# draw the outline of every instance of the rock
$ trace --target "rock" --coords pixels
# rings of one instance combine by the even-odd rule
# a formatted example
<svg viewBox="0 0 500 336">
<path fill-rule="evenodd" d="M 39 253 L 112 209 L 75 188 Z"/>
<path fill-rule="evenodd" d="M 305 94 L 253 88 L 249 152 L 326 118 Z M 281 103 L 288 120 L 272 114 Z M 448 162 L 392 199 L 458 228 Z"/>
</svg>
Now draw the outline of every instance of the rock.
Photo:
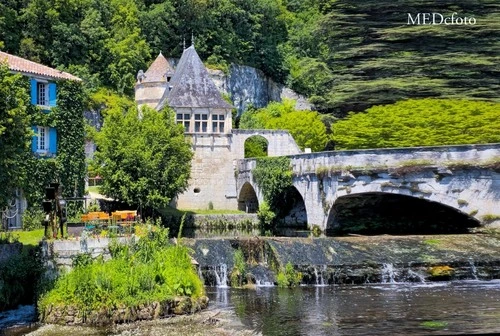
<svg viewBox="0 0 500 336">
<path fill-rule="evenodd" d="M 192 308 L 193 306 L 192 301 L 190 297 L 181 297 L 183 298 L 179 298 L 178 302 L 176 305 L 173 310 L 174 314 L 178 315 L 189 314 L 192 312 Z"/>
</svg>

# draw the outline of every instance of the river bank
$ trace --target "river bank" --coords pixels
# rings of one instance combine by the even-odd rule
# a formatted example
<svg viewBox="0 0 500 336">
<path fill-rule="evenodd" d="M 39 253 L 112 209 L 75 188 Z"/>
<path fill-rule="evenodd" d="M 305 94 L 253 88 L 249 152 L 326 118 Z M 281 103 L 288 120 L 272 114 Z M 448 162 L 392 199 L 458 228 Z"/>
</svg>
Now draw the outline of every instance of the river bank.
<svg viewBox="0 0 500 336">
<path fill-rule="evenodd" d="M 259 335 L 259 333 L 253 331 L 244 326 L 233 312 L 227 309 L 223 310 L 213 309 L 211 310 L 202 311 L 192 315 L 177 316 L 150 321 L 142 321 L 131 323 L 119 324 L 105 328 L 88 327 L 80 326 L 64 326 L 49 324 L 41 326 L 38 329 L 26 334 L 30 336 L 64 336 L 68 335 L 77 336 L 83 336 L 87 335 L 94 336 L 108 335 L 123 336 L 153 336 L 174 335 L 197 336 L 212 336 L 216 335 L 227 336 L 249 336 Z M 7 334 L 6 335 L 12 336 L 16 333 Z"/>
</svg>

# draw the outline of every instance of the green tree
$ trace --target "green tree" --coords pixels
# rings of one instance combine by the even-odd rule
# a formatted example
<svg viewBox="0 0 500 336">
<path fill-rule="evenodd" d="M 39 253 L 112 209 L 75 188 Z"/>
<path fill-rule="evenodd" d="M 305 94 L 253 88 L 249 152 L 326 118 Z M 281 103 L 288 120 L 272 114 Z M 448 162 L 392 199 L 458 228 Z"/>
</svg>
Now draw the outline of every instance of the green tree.
<svg viewBox="0 0 500 336">
<path fill-rule="evenodd" d="M 245 141 L 244 150 L 244 157 L 247 158 L 265 157 L 269 154 L 267 152 L 268 150 L 268 143 L 266 139 L 264 137 L 260 136 L 252 136 Z"/>
<path fill-rule="evenodd" d="M 421 100 L 408 100 L 389 105 L 375 106 L 360 114 L 350 113 L 346 119 L 335 122 L 332 127 L 335 145 L 337 149 L 351 149 L 397 147 L 425 146 L 484 143 L 500 143 L 500 103 L 477 101 L 434 99 L 423 99 Z"/>
<path fill-rule="evenodd" d="M 8 68 L 5 64 L 0 63 L 0 186 L 0 208 L 5 207 L 8 201 L 12 198 L 14 190 L 21 185 L 25 174 L 23 172 L 22 163 L 29 148 L 32 132 L 29 127 L 29 120 L 27 112 L 27 107 L 29 104 L 29 97 L 27 93 L 26 84 L 21 75 L 10 74 Z"/>
<path fill-rule="evenodd" d="M 242 114 L 240 124 L 240 128 L 245 129 L 279 129 L 288 130 L 301 149 L 310 148 L 314 151 L 319 151 L 323 150 L 328 140 L 325 126 L 317 112 L 304 110 L 304 111 L 295 110 L 295 101 L 286 99 L 282 103 L 274 102 L 270 103 L 267 107 L 257 110 L 250 110 Z"/>
<path fill-rule="evenodd" d="M 136 106 L 123 109 L 121 104 L 116 104 L 104 111 L 105 115 L 103 127 L 96 137 L 97 150 L 94 163 L 97 173 L 103 178 L 104 184 L 100 187 L 101 192 L 108 196 L 130 204 L 140 204 L 153 207 L 166 205 L 172 198 L 187 188 L 192 154 L 190 147 L 184 137 L 183 127 L 175 124 L 173 110 L 165 109 L 159 112 L 146 107 L 139 112 Z"/>
</svg>

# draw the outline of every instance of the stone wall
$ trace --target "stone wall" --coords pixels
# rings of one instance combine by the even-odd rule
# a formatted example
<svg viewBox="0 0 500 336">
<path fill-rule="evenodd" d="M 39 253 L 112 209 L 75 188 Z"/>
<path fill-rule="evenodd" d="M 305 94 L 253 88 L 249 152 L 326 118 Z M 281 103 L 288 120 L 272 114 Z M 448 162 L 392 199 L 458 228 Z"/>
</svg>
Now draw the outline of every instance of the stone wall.
<svg viewBox="0 0 500 336">
<path fill-rule="evenodd" d="M 244 159 L 244 148 L 245 142 L 249 137 L 257 135 L 263 136 L 269 143 L 268 152 L 269 156 L 280 156 L 301 153 L 293 138 L 287 131 L 265 130 L 232 130 L 232 134 L 195 134 L 189 135 L 194 153 L 191 171 L 191 176 L 188 189 L 174 200 L 173 206 L 180 209 L 208 209 L 211 203 L 214 209 L 233 210 L 238 210 L 237 192 L 235 175 L 237 159 Z"/>
<path fill-rule="evenodd" d="M 85 312 L 75 306 L 70 305 L 58 306 L 51 306 L 41 313 L 41 321 L 45 323 L 65 325 L 109 325 L 115 323 L 125 323 L 143 320 L 149 320 L 176 315 L 191 314 L 208 307 L 208 297 L 202 297 L 198 299 L 193 299 L 189 297 L 177 297 L 172 299 L 168 299 L 162 302 L 152 302 L 148 304 L 142 304 L 136 307 L 132 307 L 120 306 L 109 310 Z"/>
<path fill-rule="evenodd" d="M 254 226 L 258 224 L 257 214 L 221 214 L 215 215 L 195 214 L 190 216 L 192 218 L 185 224 L 190 224 L 191 227 L 197 227 L 201 228 L 206 227 L 225 227 L 232 226 L 237 227 L 248 224 Z"/>
<path fill-rule="evenodd" d="M 71 240 L 59 240 L 49 241 L 43 240 L 41 244 L 42 251 L 42 257 L 49 273 L 55 272 L 56 273 L 63 269 L 67 269 L 71 268 L 73 260 L 77 255 L 84 253 L 90 253 L 94 258 L 102 254 L 105 260 L 110 258 L 108 247 L 111 240 L 110 238 L 85 238 L 87 239 Z M 122 237 L 116 239 L 121 243 L 127 243 L 131 238 Z"/>
</svg>

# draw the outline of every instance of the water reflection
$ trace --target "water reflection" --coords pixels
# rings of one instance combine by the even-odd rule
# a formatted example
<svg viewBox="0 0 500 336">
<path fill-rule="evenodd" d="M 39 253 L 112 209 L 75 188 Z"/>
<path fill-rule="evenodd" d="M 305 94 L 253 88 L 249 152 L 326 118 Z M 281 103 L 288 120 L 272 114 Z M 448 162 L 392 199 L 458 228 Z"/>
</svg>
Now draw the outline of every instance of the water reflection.
<svg viewBox="0 0 500 336">
<path fill-rule="evenodd" d="M 336 335 L 437 334 L 493 333 L 500 332 L 500 281 L 463 281 L 435 284 L 397 284 L 354 286 L 302 287 L 294 289 L 258 288 L 254 291 L 246 290 L 226 289 L 220 294 L 221 290 L 211 289 L 208 294 L 214 299 L 214 306 L 218 308 L 233 308 L 246 326 L 267 335 Z M 225 300 L 219 299 L 222 294 Z"/>
</svg>

